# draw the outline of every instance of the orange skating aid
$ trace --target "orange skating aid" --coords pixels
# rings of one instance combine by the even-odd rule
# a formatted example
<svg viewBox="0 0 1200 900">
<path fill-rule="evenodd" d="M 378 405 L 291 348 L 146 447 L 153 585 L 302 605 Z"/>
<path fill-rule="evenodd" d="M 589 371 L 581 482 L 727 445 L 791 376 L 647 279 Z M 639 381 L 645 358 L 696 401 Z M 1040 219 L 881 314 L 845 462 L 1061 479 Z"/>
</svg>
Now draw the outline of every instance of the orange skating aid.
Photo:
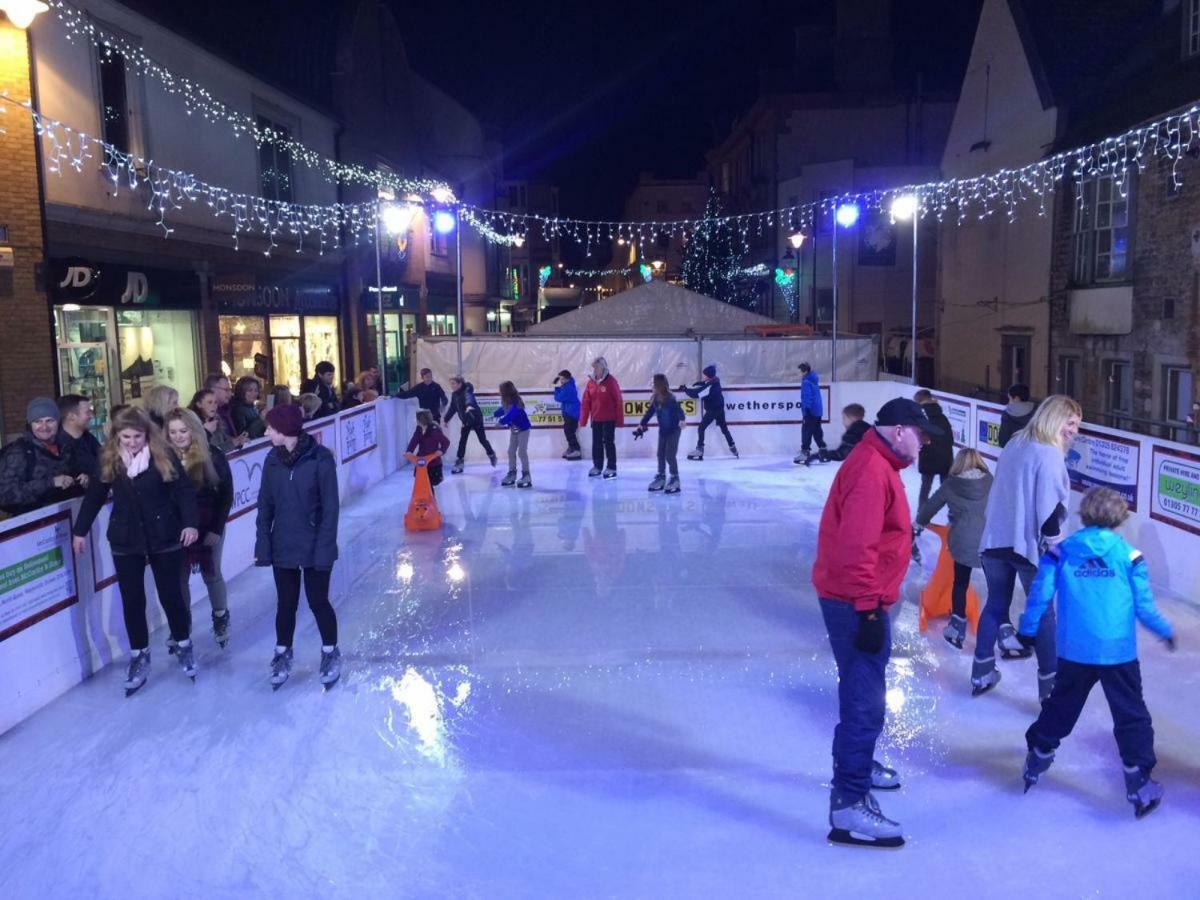
<svg viewBox="0 0 1200 900">
<path fill-rule="evenodd" d="M 415 531 L 438 530 L 442 525 L 443 519 L 435 500 L 427 469 L 419 466 L 416 470 L 414 487 L 409 507 L 404 518 L 405 529 Z"/>
<path fill-rule="evenodd" d="M 949 617 L 952 608 L 953 560 L 948 549 L 949 526 L 930 524 L 926 530 L 937 534 L 941 543 L 936 565 L 933 574 L 920 595 L 919 628 L 921 632 L 925 631 L 929 618 Z M 980 599 L 973 587 L 968 587 L 967 598 L 967 618 L 972 632 L 976 632 L 980 611 Z"/>
</svg>

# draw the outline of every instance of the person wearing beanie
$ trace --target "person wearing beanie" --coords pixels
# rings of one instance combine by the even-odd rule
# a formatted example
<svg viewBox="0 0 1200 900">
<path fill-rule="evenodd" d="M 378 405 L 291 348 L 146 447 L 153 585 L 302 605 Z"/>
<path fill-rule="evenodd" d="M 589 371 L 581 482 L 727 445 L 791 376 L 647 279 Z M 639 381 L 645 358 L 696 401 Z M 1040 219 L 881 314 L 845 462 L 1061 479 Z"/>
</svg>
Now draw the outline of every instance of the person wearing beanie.
<svg viewBox="0 0 1200 900">
<path fill-rule="evenodd" d="M 329 598 L 332 568 L 338 555 L 337 536 L 339 509 L 339 497 L 336 462 L 331 452 L 303 430 L 303 413 L 299 407 L 291 404 L 272 408 L 266 415 L 266 435 L 273 446 L 264 464 L 259 495 L 256 526 L 255 565 L 272 567 L 277 590 L 276 643 L 271 665 L 271 684 L 276 691 L 289 678 L 293 656 L 292 646 L 302 583 L 322 639 L 320 680 L 328 689 L 340 678 L 340 653 L 337 646 L 337 619 Z"/>
<path fill-rule="evenodd" d="M 0 509 L 11 515 L 18 515 L 80 494 L 87 479 L 72 474 L 72 457 L 57 442 L 59 415 L 57 404 L 50 398 L 38 397 L 29 402 L 26 409 L 27 431 L 0 451 Z"/>
<path fill-rule="evenodd" d="M 581 409 L 580 400 L 575 380 L 569 370 L 564 369 L 559 372 L 553 383 L 554 399 L 559 404 L 563 420 L 563 430 L 568 447 L 562 458 L 573 461 L 582 459 L 582 450 L 577 436 Z"/>
<path fill-rule="evenodd" d="M 702 378 L 690 387 L 680 385 L 678 389 L 692 399 L 701 399 L 703 407 L 703 414 L 699 427 L 696 449 L 687 456 L 688 460 L 704 460 L 704 439 L 706 428 L 715 422 L 726 439 L 730 452 L 736 459 L 739 455 L 732 436 L 726 423 L 725 408 L 720 380 L 717 376 L 717 367 L 711 364 L 702 369 Z"/>
</svg>

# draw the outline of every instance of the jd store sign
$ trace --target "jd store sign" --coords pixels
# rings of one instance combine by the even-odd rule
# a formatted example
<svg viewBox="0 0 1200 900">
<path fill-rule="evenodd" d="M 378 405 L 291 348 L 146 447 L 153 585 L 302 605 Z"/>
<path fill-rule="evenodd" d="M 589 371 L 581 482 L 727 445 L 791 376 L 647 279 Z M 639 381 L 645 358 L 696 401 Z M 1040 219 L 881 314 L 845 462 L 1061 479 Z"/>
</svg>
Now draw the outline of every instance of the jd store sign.
<svg viewBox="0 0 1200 900">
<path fill-rule="evenodd" d="M 198 274 L 192 272 L 91 262 L 76 258 L 52 261 L 52 296 L 56 302 L 124 307 L 197 307 L 200 300 L 200 286 Z"/>
</svg>

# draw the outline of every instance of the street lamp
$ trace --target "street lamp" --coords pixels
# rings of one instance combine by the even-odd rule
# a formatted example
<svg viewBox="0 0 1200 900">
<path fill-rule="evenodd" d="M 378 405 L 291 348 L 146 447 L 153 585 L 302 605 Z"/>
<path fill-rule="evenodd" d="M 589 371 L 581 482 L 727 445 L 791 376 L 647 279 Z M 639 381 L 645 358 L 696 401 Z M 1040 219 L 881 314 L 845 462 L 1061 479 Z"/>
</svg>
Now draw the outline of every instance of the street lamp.
<svg viewBox="0 0 1200 900">
<path fill-rule="evenodd" d="M 797 251 L 801 248 L 806 236 L 801 232 L 797 232 L 789 235 L 788 240 L 792 249 Z"/>
<path fill-rule="evenodd" d="M 387 390 L 387 369 L 382 279 L 381 274 L 381 247 L 384 234 L 395 235 L 406 233 L 411 225 L 415 210 L 412 206 L 406 204 L 378 203 L 375 224 L 375 248 L 377 307 L 377 362 L 379 366 L 381 379 L 380 392 L 386 396 Z"/>
<path fill-rule="evenodd" d="M 433 224 L 437 233 L 446 234 L 454 230 L 456 241 L 456 338 L 457 372 L 462 373 L 463 292 L 461 207 L 455 206 L 453 212 L 441 208 L 434 213 Z M 433 191 L 436 200 L 438 194 L 447 195 L 443 188 Z"/>
<path fill-rule="evenodd" d="M 0 11 L 4 12 L 13 26 L 21 30 L 27 29 L 38 15 L 49 10 L 48 4 L 39 0 L 0 0 Z"/>
<path fill-rule="evenodd" d="M 915 195 L 906 194 L 894 198 L 891 207 L 891 214 L 894 219 L 905 221 L 911 218 L 913 225 L 912 254 L 911 334 L 910 341 L 911 367 L 910 372 L 910 383 L 916 385 L 917 351 L 917 338 L 918 254 L 919 201 Z"/>
<path fill-rule="evenodd" d="M 833 322 L 832 329 L 832 369 L 830 380 L 834 382 L 837 378 L 837 339 L 839 320 L 839 295 L 838 291 L 839 277 L 837 260 L 838 238 L 837 226 L 849 229 L 856 224 L 859 218 L 860 211 L 858 206 L 853 203 L 845 203 L 838 206 L 835 213 L 836 224 L 834 228 L 832 247 Z"/>
</svg>

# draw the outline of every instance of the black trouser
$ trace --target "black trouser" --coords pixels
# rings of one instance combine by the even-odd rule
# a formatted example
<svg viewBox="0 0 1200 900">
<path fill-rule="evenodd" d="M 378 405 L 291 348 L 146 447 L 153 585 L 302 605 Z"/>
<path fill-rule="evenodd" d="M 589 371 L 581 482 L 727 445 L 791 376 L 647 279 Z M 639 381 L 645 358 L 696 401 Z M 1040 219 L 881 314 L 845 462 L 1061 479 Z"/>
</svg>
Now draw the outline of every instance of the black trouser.
<svg viewBox="0 0 1200 900">
<path fill-rule="evenodd" d="M 814 441 L 819 449 L 825 449 L 826 445 L 823 436 L 822 420 L 819 416 L 804 413 L 802 420 L 802 438 L 801 451 L 806 454 L 810 453 L 811 446 Z"/>
<path fill-rule="evenodd" d="M 1143 699 L 1139 664 L 1137 660 L 1115 665 L 1082 664 L 1059 658 L 1054 689 L 1043 705 L 1039 717 L 1026 733 L 1028 747 L 1047 752 L 1056 750 L 1060 743 L 1074 728 L 1092 688 L 1099 681 L 1107 699 L 1114 723 L 1114 734 L 1122 761 L 1129 768 L 1137 767 L 1149 771 L 1157 764 L 1153 747 L 1154 735 L 1151 718 Z"/>
<path fill-rule="evenodd" d="M 592 433 L 592 449 L 594 468 L 604 468 L 605 455 L 607 455 L 609 469 L 616 471 L 616 458 L 615 433 L 616 423 L 612 421 L 602 422 L 593 421 L 591 425 Z"/>
<path fill-rule="evenodd" d="M 190 638 L 191 622 L 190 608 L 183 598 L 181 587 L 181 574 L 185 565 L 185 554 L 183 549 L 147 555 L 114 554 L 113 559 L 121 595 L 124 620 L 132 651 L 149 647 L 149 634 L 146 617 L 146 599 L 144 575 L 148 558 L 160 603 L 166 615 L 172 639 L 182 641 Z"/>
<path fill-rule="evenodd" d="M 714 411 L 706 410 L 699 426 L 697 444 L 698 449 L 704 449 L 704 437 L 707 427 L 715 422 L 730 447 L 734 447 L 734 441 L 726 423 L 725 410 L 721 408 Z"/>
<path fill-rule="evenodd" d="M 671 477 L 678 478 L 677 452 L 682 429 L 677 429 L 669 433 L 665 433 L 660 429 L 658 434 L 657 457 L 657 473 L 661 478 L 669 466 Z"/>
<path fill-rule="evenodd" d="M 921 473 L 921 482 L 919 494 L 918 508 L 924 505 L 929 498 L 932 492 L 933 479 L 936 475 L 940 486 L 948 475 L 948 472 L 938 472 L 936 473 Z"/>
<path fill-rule="evenodd" d="M 469 423 L 465 418 L 462 423 L 457 451 L 456 461 L 461 461 L 465 459 L 465 453 L 469 436 L 474 433 L 477 437 L 480 444 L 489 458 L 496 456 L 486 436 L 482 421 L 472 417 Z"/>
<path fill-rule="evenodd" d="M 292 647 L 299 601 L 302 571 L 306 598 L 318 625 L 323 646 L 337 645 L 337 622 L 335 613 L 329 601 L 331 569 L 300 568 L 283 568 L 276 566 L 274 572 L 278 598 L 276 622 L 277 646 Z"/>
<path fill-rule="evenodd" d="M 966 612 L 967 593 L 969 589 L 972 567 L 954 561 L 953 566 L 952 605 L 952 614 L 961 618 L 965 618 Z"/>
<path fill-rule="evenodd" d="M 568 415 L 564 413 L 563 416 L 564 423 L 563 428 L 569 451 L 574 452 L 581 452 L 581 446 L 578 440 L 577 434 L 579 425 L 577 418 Z"/>
</svg>

